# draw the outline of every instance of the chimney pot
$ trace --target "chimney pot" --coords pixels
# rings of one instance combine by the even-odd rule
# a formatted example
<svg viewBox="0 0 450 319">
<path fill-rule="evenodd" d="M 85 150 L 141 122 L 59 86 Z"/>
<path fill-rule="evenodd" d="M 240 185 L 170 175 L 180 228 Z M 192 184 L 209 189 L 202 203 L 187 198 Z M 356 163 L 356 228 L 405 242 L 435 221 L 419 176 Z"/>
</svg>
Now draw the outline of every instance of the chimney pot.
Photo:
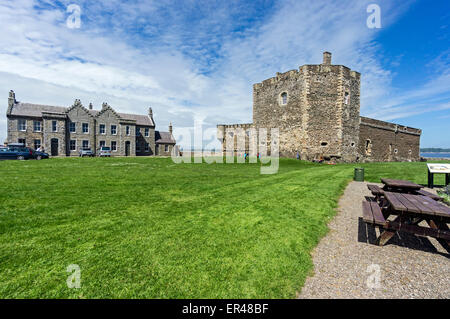
<svg viewBox="0 0 450 319">
<path fill-rule="evenodd" d="M 89 110 L 93 110 L 93 106 L 92 103 L 89 103 Z"/>
</svg>

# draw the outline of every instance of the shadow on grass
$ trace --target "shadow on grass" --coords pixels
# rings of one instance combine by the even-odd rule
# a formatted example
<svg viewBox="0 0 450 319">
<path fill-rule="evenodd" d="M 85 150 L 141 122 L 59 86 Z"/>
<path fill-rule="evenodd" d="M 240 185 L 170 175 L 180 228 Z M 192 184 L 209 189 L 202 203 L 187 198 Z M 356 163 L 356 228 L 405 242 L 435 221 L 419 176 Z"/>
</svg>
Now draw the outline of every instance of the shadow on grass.
<svg viewBox="0 0 450 319">
<path fill-rule="evenodd" d="M 448 245 L 444 246 L 448 253 L 443 253 L 437 250 L 435 246 L 427 237 L 423 237 L 403 232 L 398 232 L 384 245 L 395 245 L 412 249 L 438 254 L 450 259 L 450 250 Z M 358 217 L 358 242 L 366 243 L 374 245 L 378 245 L 377 240 L 377 235 L 376 230 L 374 225 L 368 224 L 364 221 L 362 217 Z"/>
</svg>

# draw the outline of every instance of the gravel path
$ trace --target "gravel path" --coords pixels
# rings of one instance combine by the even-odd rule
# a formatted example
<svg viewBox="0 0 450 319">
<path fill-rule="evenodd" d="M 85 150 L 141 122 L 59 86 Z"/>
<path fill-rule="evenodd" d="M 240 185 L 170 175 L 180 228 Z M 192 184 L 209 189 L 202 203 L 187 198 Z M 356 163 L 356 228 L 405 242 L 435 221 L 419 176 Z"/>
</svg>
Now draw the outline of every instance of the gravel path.
<svg viewBox="0 0 450 319">
<path fill-rule="evenodd" d="M 314 275 L 308 278 L 298 298 L 450 298 L 450 254 L 434 238 L 420 237 L 402 233 L 393 237 L 385 246 L 381 247 L 373 244 L 379 232 L 362 221 L 362 212 L 361 203 L 365 196 L 372 196 L 366 187 L 367 183 L 357 182 L 350 182 L 339 202 L 339 212 L 329 225 L 330 230 L 327 236 L 323 238 L 313 252 Z M 379 286 L 376 280 L 377 269 L 379 269 Z"/>
</svg>

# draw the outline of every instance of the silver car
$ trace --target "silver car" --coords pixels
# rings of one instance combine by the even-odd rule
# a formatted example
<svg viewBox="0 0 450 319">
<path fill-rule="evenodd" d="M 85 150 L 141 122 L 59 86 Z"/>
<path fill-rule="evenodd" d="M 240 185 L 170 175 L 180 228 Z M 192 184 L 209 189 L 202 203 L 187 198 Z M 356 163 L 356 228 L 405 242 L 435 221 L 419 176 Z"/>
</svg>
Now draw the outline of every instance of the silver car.
<svg viewBox="0 0 450 319">
<path fill-rule="evenodd" d="M 99 152 L 99 156 L 102 157 L 111 157 L 111 148 L 109 147 L 104 146 L 100 148 Z"/>
<path fill-rule="evenodd" d="M 81 157 L 86 157 L 84 156 L 93 157 L 94 155 L 94 154 L 90 148 L 82 148 L 81 150 L 80 148 L 79 155 Z"/>
</svg>

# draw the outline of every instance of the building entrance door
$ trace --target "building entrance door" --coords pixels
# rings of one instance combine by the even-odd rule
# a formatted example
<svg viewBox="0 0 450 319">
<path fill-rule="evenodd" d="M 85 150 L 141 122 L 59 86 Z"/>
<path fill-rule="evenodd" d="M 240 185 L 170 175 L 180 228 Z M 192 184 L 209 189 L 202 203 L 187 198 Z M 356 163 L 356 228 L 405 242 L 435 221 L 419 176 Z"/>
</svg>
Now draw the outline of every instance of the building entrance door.
<svg viewBox="0 0 450 319">
<path fill-rule="evenodd" d="M 58 139 L 54 138 L 52 139 L 51 140 L 51 156 L 57 156 L 58 154 Z"/>
<path fill-rule="evenodd" d="M 125 156 L 129 156 L 130 154 L 130 142 L 128 141 L 126 142 L 125 143 Z"/>
</svg>

